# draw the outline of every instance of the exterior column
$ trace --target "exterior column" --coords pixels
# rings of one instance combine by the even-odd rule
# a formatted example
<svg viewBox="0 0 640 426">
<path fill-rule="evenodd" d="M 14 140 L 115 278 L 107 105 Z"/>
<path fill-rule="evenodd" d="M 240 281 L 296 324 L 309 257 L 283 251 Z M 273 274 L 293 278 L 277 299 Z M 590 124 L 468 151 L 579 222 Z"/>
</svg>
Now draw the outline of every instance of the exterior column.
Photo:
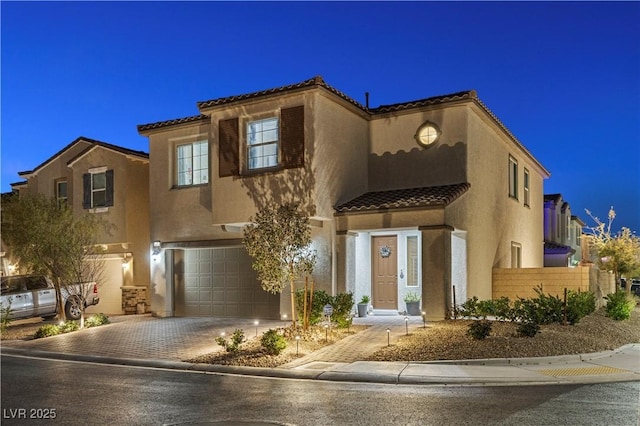
<svg viewBox="0 0 640 426">
<path fill-rule="evenodd" d="M 422 235 L 422 309 L 426 314 L 427 321 L 439 321 L 447 318 L 451 303 L 451 234 L 453 228 L 446 226 L 427 226 L 419 228 Z"/>
</svg>

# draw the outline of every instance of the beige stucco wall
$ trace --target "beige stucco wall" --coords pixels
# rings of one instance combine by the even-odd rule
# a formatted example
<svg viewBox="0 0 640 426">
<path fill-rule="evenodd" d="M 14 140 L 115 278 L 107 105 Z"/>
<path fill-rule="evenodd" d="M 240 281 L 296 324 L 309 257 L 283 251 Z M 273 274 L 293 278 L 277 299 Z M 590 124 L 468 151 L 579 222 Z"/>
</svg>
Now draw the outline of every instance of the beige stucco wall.
<svg viewBox="0 0 640 426">
<path fill-rule="evenodd" d="M 529 298 L 537 296 L 535 289 L 542 285 L 542 293 L 557 296 L 562 298 L 564 294 L 564 289 L 579 291 L 590 291 L 590 285 L 589 268 L 585 267 L 567 268 L 556 267 L 554 268 L 495 268 L 493 271 L 493 290 L 491 298 L 496 299 L 503 297 L 507 297 L 512 300 L 519 298 Z"/>
<path fill-rule="evenodd" d="M 377 116 L 371 122 L 371 139 L 369 161 L 369 191 L 442 185 L 466 182 L 466 148 L 464 143 L 467 139 L 466 110 L 463 105 L 453 106 L 448 104 L 447 107 L 431 107 L 418 110 L 414 109 Z M 435 124 L 441 129 L 441 135 L 437 143 L 427 149 L 419 146 L 415 138 L 416 131 L 426 120 Z"/>
<path fill-rule="evenodd" d="M 522 244 L 522 267 L 543 267 L 543 174 L 539 167 L 484 114 L 475 104 L 469 103 L 466 108 L 467 112 L 467 138 L 464 142 L 467 147 L 467 176 L 471 187 L 465 194 L 446 209 L 446 223 L 467 232 L 468 268 L 468 297 L 476 296 L 482 299 L 487 299 L 491 297 L 492 268 L 511 267 L 511 242 Z M 509 176 L 508 172 L 509 154 L 518 160 L 519 200 L 508 197 Z M 530 207 L 523 206 L 523 171 L 525 167 L 530 171 Z"/>
</svg>

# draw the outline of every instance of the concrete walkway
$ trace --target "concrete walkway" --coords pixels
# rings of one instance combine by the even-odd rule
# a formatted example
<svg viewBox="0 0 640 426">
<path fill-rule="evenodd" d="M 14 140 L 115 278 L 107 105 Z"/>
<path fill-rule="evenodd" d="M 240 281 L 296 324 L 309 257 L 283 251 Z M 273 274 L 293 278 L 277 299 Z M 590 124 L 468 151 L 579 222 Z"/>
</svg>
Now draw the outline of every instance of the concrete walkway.
<svg viewBox="0 0 640 426">
<path fill-rule="evenodd" d="M 115 364 L 128 364 L 223 373 L 228 372 L 251 375 L 329 380 L 389 383 L 471 384 L 574 383 L 590 383 L 640 380 L 640 344 L 628 345 L 617 350 L 591 354 L 544 358 L 422 362 L 372 362 L 363 360 L 380 348 L 393 343 L 407 331 L 424 325 L 420 317 L 393 316 L 372 316 L 354 319 L 354 324 L 370 326 L 364 330 L 277 368 L 237 367 L 187 363 L 183 360 L 223 349 L 213 340 L 223 332 L 229 335 L 236 329 L 243 329 L 247 337 L 261 334 L 268 329 L 286 325 L 281 321 L 261 321 L 256 325 L 253 320 L 209 318 L 155 318 L 148 315 L 112 317 L 112 324 L 44 339 L 24 341 L 2 341 L 1 352 L 8 355 L 24 355 Z"/>
</svg>

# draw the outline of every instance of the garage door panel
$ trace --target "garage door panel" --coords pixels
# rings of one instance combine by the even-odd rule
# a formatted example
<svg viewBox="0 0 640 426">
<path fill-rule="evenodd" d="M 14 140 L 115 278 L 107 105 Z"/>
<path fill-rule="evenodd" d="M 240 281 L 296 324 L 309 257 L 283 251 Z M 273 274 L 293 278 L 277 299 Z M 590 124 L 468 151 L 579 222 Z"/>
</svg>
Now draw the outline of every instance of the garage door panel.
<svg viewBox="0 0 640 426">
<path fill-rule="evenodd" d="M 253 261 L 242 246 L 232 248 L 200 249 L 187 250 L 183 252 L 184 269 L 182 278 L 178 277 L 177 282 L 184 282 L 184 287 L 176 285 L 176 313 L 188 316 L 208 316 L 279 319 L 279 296 L 270 294 L 262 290 L 254 272 L 251 267 Z"/>
</svg>

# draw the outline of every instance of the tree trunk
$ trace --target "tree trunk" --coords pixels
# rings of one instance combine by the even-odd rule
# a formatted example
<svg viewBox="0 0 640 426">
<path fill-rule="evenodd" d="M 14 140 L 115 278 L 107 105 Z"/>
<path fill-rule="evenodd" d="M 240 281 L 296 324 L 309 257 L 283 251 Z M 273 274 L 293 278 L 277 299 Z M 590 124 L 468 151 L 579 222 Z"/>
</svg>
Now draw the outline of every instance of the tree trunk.
<svg viewBox="0 0 640 426">
<path fill-rule="evenodd" d="M 290 283 L 291 289 L 291 314 L 292 324 L 294 328 L 296 327 L 295 306 L 295 283 L 294 279 L 291 279 Z"/>
<path fill-rule="evenodd" d="M 308 276 L 306 276 L 305 279 L 305 283 L 303 297 L 304 298 L 303 303 L 303 329 L 307 332 L 309 323 L 308 325 L 307 307 L 308 289 Z"/>
</svg>

